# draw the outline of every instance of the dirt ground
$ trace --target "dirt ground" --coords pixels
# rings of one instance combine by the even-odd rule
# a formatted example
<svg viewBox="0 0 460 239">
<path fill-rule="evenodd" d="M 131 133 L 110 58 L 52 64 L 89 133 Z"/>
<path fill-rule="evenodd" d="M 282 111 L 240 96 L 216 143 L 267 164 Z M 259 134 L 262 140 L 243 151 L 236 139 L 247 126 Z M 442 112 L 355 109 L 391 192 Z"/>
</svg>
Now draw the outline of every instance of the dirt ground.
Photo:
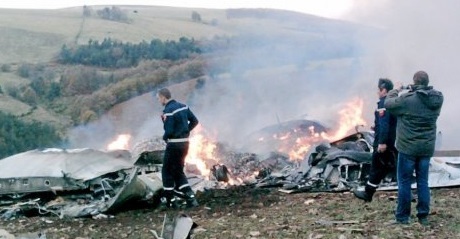
<svg viewBox="0 0 460 239">
<path fill-rule="evenodd" d="M 417 223 L 413 215 L 411 224 L 406 226 L 392 225 L 393 213 L 396 203 L 396 192 L 377 192 L 372 203 L 364 203 L 354 198 L 350 192 L 330 193 L 310 193 L 288 194 L 279 192 L 277 188 L 255 188 L 242 186 L 223 190 L 212 190 L 196 193 L 201 206 L 195 209 L 162 211 L 149 204 L 138 204 L 119 212 L 108 218 L 98 219 L 89 218 L 61 219 L 51 216 L 22 217 L 7 221 L 0 221 L 0 227 L 18 238 L 37 238 L 39 232 L 48 239 L 59 238 L 136 238 L 153 238 L 152 229 L 160 235 L 165 214 L 171 217 L 184 213 L 190 217 L 198 226 L 192 231 L 191 238 L 221 239 L 228 238 L 334 238 L 342 239 L 355 238 L 460 238 L 460 210 L 458 206 L 460 195 L 460 188 L 452 188 L 432 189 L 432 211 L 430 217 L 431 226 L 424 227 Z M 413 203 L 412 213 L 415 214 L 415 203 Z"/>
</svg>

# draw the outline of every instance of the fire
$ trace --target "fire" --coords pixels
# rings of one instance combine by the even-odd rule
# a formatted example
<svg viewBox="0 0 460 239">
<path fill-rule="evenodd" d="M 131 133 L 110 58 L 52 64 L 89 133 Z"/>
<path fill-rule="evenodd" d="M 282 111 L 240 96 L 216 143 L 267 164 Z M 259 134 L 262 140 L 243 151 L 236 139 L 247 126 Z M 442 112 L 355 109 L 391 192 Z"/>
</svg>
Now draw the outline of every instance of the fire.
<svg viewBox="0 0 460 239">
<path fill-rule="evenodd" d="M 236 179 L 229 178 L 229 180 L 228 184 L 231 185 L 236 185 L 243 184 L 244 182 L 244 180 L 238 177 L 234 178 Z"/>
<path fill-rule="evenodd" d="M 286 133 L 272 135 L 273 138 L 280 142 L 278 151 L 287 154 L 291 160 L 298 161 L 303 160 L 313 146 L 325 141 L 334 141 L 342 138 L 346 136 L 357 126 L 366 124 L 362 116 L 364 103 L 361 98 L 356 98 L 345 104 L 343 108 L 338 112 L 339 116 L 338 124 L 335 130 L 328 132 L 319 132 L 312 126 L 307 129 L 293 129 Z M 217 151 L 217 145 L 205 131 L 200 124 L 191 133 L 189 151 L 185 161 L 187 165 L 194 165 L 201 175 L 209 178 L 212 166 L 218 164 L 220 161 Z M 127 134 L 121 134 L 112 142 L 107 147 L 108 150 L 124 149 L 129 149 L 131 135 Z M 229 185 L 243 183 L 242 179 L 235 177 L 229 179 Z M 262 137 L 257 140 L 262 141 L 268 140 Z"/>
<path fill-rule="evenodd" d="M 364 106 L 363 100 L 359 98 L 356 98 L 351 101 L 347 103 L 345 107 L 339 111 L 340 118 L 339 125 L 338 129 L 334 133 L 330 135 L 325 133 L 320 136 L 329 141 L 334 141 L 340 139 L 344 137 L 353 129 L 357 126 L 366 125 L 366 123 L 362 116 L 363 112 L 363 104 Z"/>
<path fill-rule="evenodd" d="M 203 133 L 203 128 L 199 124 L 194 131 L 190 138 L 190 143 L 189 150 L 188 154 L 186 158 L 186 164 L 194 164 L 198 169 L 202 175 L 208 177 L 210 174 L 210 167 L 216 163 L 206 164 L 206 161 L 218 161 L 216 155 L 216 151 L 217 145 L 206 137 Z"/>
<path fill-rule="evenodd" d="M 306 154 L 310 151 L 312 146 L 324 141 L 334 141 L 345 137 L 354 128 L 359 125 L 365 125 L 366 123 L 362 116 L 363 110 L 363 100 L 359 98 L 355 98 L 349 102 L 338 112 L 339 116 L 339 124 L 336 130 L 332 131 L 332 133 L 328 133 L 324 132 L 320 133 L 316 132 L 314 126 L 308 127 L 309 134 L 295 134 L 298 131 L 294 130 L 294 134 L 290 132 L 282 136 L 274 135 L 274 138 L 281 141 L 282 143 L 279 149 L 280 152 L 288 154 L 290 159 L 295 161 L 302 160 Z"/>
<path fill-rule="evenodd" d="M 309 134 L 305 135 L 306 134 L 300 134 L 301 132 L 293 137 L 289 134 L 284 135 L 281 137 L 276 137 L 276 139 L 285 141 L 281 145 L 279 149 L 280 152 L 288 154 L 290 159 L 295 161 L 303 159 L 304 155 L 306 155 L 311 148 L 311 146 L 318 143 L 323 140 L 319 133 L 316 132 L 313 126 L 309 128 Z"/>
<path fill-rule="evenodd" d="M 107 150 L 118 150 L 122 149 L 127 150 L 129 149 L 129 144 L 131 139 L 131 135 L 127 134 L 121 134 L 117 136 L 117 139 L 107 145 Z"/>
</svg>

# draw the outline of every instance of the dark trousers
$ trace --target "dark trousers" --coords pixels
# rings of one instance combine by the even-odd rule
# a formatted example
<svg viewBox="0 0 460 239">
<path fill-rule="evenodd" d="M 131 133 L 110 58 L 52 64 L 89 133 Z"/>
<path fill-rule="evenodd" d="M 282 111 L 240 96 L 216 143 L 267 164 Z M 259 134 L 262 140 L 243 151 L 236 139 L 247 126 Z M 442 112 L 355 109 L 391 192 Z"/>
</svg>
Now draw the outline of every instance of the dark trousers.
<svg viewBox="0 0 460 239">
<path fill-rule="evenodd" d="M 390 173 L 396 173 L 396 157 L 397 153 L 396 149 L 389 148 L 384 152 L 380 154 L 375 147 L 373 152 L 370 172 L 368 181 L 366 187 L 367 190 L 375 191 L 375 190 L 384 178 Z"/>
<path fill-rule="evenodd" d="M 163 186 L 165 191 L 171 191 L 175 189 L 181 190 L 182 189 L 189 186 L 187 178 L 184 172 L 185 159 L 187 155 L 189 146 L 189 142 L 179 142 L 175 143 L 168 143 L 164 154 L 162 172 L 162 176 Z"/>
</svg>

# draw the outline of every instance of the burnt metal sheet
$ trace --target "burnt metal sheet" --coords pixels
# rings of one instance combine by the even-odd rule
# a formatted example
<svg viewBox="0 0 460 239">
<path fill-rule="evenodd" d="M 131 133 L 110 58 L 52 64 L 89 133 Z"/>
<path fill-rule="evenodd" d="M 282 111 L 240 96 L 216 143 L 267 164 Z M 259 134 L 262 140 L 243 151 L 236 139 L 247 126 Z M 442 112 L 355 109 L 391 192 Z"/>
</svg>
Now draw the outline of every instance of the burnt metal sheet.
<svg viewBox="0 0 460 239">
<path fill-rule="evenodd" d="M 42 214 L 50 214 L 63 217 L 97 216 L 107 212 L 115 212 L 128 202 L 144 200 L 149 200 L 158 195 L 162 188 L 161 179 L 152 175 L 140 174 L 140 168 L 135 166 L 129 151 L 124 150 L 104 152 L 92 149 L 74 149 L 70 150 L 56 149 L 45 149 L 28 151 L 0 160 L 0 217 L 8 219 L 21 212 L 36 210 Z"/>
<path fill-rule="evenodd" d="M 17 154 L 0 160 L 0 179 L 8 178 L 39 177 L 69 177 L 80 180 L 86 180 L 100 176 L 108 172 L 112 172 L 133 167 L 133 164 L 129 162 L 130 158 L 126 158 L 127 155 L 122 151 L 108 153 L 103 151 L 86 148 L 84 149 L 55 149 L 33 150 Z"/>
<path fill-rule="evenodd" d="M 73 190 L 82 189 L 88 187 L 83 182 L 91 179 L 96 178 L 108 173 L 132 168 L 131 157 L 124 151 L 117 151 L 107 152 L 90 149 L 75 149 L 69 150 L 52 148 L 43 150 L 33 150 L 14 155 L 0 160 L 0 195 L 4 194 L 52 191 Z"/>
</svg>

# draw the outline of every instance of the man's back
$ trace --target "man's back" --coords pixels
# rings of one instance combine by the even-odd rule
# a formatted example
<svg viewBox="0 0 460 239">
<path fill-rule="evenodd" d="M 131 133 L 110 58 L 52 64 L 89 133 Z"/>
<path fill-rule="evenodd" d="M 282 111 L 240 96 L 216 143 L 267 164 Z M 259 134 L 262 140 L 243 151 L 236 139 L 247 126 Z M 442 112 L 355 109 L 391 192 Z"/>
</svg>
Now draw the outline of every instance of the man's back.
<svg viewBox="0 0 460 239">
<path fill-rule="evenodd" d="M 198 120 L 195 116 L 187 106 L 174 100 L 170 100 L 165 106 L 163 113 L 164 126 L 165 132 L 163 139 L 166 140 L 173 139 L 188 138 L 191 130 L 198 124 Z"/>
<path fill-rule="evenodd" d="M 399 151 L 410 155 L 419 156 L 431 156 L 434 151 L 436 136 L 436 122 L 441 110 L 443 100 L 443 96 L 441 92 L 434 90 L 431 86 L 414 85 L 412 89 L 407 93 L 403 93 L 398 97 L 398 90 L 390 91 L 385 103 L 385 108 L 398 117 L 397 130 L 397 137 L 396 146 Z"/>
</svg>

